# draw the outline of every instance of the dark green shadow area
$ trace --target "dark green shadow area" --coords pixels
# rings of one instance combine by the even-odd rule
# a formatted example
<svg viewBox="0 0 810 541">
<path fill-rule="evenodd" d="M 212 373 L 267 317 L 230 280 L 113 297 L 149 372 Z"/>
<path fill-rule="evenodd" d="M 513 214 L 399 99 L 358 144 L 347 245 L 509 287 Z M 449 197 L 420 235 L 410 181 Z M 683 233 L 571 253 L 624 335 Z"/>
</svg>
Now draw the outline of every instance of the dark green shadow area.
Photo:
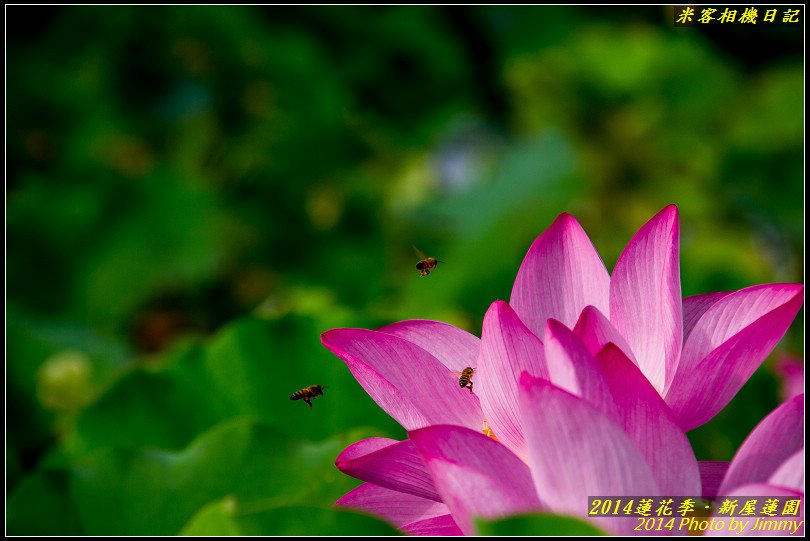
<svg viewBox="0 0 810 541">
<path fill-rule="evenodd" d="M 339 536 L 385 536 L 402 535 L 399 531 L 382 521 L 370 516 L 346 510 L 305 506 L 268 507 L 263 510 L 241 510 L 233 498 L 226 498 L 203 508 L 182 530 L 181 535 L 261 535 L 294 536 L 326 535 Z M 306 521 L 301 520 L 301 516 L 307 516 Z"/>
<path fill-rule="evenodd" d="M 478 533 L 485 536 L 603 536 L 609 534 L 577 518 L 551 514 L 537 513 L 516 516 L 498 520 L 492 520 L 476 519 L 476 526 Z"/>
<path fill-rule="evenodd" d="M 240 527 L 269 534 L 280 535 L 271 526 L 277 522 L 291 529 L 289 506 L 316 505 L 328 508 L 341 496 L 357 485 L 356 481 L 341 474 L 334 468 L 334 457 L 347 445 L 365 435 L 357 431 L 317 443 L 311 443 L 290 437 L 260 421 L 243 418 L 224 422 L 203 433 L 181 452 L 175 452 L 144 448 L 101 448 L 74 460 L 72 467 L 58 471 L 46 471 L 22 483 L 12 496 L 9 508 L 9 532 L 39 531 L 45 533 L 63 529 L 88 535 L 123 535 L 127 532 L 142 535 L 176 535 L 199 509 L 215 500 L 231 496 L 249 508 L 264 507 L 270 502 L 283 508 L 250 513 Z M 355 521 L 355 514 L 333 512 L 324 508 L 318 522 L 323 532 L 339 528 L 343 516 Z M 54 512 L 44 516 L 29 512 L 33 508 Z M 75 503 L 75 509 L 68 509 L 70 502 Z"/>
</svg>

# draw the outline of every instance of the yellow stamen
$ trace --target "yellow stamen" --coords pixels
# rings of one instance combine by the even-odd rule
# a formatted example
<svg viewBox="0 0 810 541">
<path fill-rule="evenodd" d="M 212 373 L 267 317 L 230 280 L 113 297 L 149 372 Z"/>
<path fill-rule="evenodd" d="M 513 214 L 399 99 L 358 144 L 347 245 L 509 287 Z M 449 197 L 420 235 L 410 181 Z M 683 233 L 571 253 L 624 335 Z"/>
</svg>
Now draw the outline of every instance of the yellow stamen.
<svg viewBox="0 0 810 541">
<path fill-rule="evenodd" d="M 486 420 L 483 420 L 483 427 L 482 432 L 484 435 L 489 437 L 498 442 L 498 438 L 494 435 L 494 433 L 492 430 L 489 426 Z"/>
</svg>

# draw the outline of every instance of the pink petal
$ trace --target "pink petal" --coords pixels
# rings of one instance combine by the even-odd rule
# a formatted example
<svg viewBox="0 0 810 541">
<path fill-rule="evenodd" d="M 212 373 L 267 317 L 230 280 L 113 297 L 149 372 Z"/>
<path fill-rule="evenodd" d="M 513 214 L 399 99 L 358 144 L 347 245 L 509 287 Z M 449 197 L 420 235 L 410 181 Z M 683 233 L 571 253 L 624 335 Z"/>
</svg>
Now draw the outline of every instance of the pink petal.
<svg viewBox="0 0 810 541">
<path fill-rule="evenodd" d="M 666 395 L 666 400 L 678 418 L 683 430 L 690 430 L 708 421 L 728 403 L 780 340 L 802 305 L 802 285 L 779 284 L 753 287 L 728 294 L 711 306 L 697 322 L 685 345 L 677 373 Z"/>
<path fill-rule="evenodd" d="M 420 453 L 434 479 L 438 491 L 449 508 L 456 522 L 465 534 L 474 534 L 473 517 L 495 518 L 526 511 L 541 509 L 542 505 L 537 497 L 528 467 L 516 456 L 504 446 L 479 432 L 456 426 L 438 425 L 409 432 L 409 436 Z"/>
<path fill-rule="evenodd" d="M 806 451 L 802 448 L 785 460 L 768 480 L 768 484 L 798 491 L 804 492 L 805 466 L 804 460 Z"/>
<path fill-rule="evenodd" d="M 804 395 L 802 394 L 782 404 L 759 423 L 740 447 L 733 459 L 719 491 L 722 496 L 742 485 L 767 482 L 782 463 L 803 447 L 804 412 Z"/>
<path fill-rule="evenodd" d="M 682 305 L 679 266 L 679 231 L 677 207 L 670 205 L 661 211 L 641 228 L 631 240 L 619 258 L 612 274 L 610 285 L 610 320 L 626 339 L 642 371 L 661 395 L 673 375 L 679 358 L 682 341 Z"/>
<path fill-rule="evenodd" d="M 377 403 L 384 410 L 408 430 L 439 423 L 463 425 L 480 429 L 483 417 L 477 397 L 458 386 L 458 377 L 427 351 L 404 339 L 387 333 L 362 329 L 335 329 L 324 333 L 321 337 L 323 344 L 345 362 L 356 379 Z"/>
<path fill-rule="evenodd" d="M 387 448 L 400 442 L 400 441 L 388 438 L 378 437 L 374 437 L 361 440 L 346 447 L 336 460 L 336 464 L 340 462 L 346 462 L 355 460 L 379 450 Z"/>
<path fill-rule="evenodd" d="M 526 375 L 521 378 L 521 412 L 532 474 L 539 497 L 556 511 L 568 512 L 581 517 L 587 508 L 588 496 L 654 496 L 663 494 L 655 482 L 650 468 L 640 451 L 619 426 L 585 401 L 546 381 Z"/>
<path fill-rule="evenodd" d="M 607 344 L 597 355 L 596 359 L 613 396 L 624 431 L 636 445 L 650 466 L 658 486 L 666 495 L 698 495 L 701 487 L 698 465 L 691 445 L 664 401 L 634 363 L 615 344 Z"/>
<path fill-rule="evenodd" d="M 717 461 L 698 461 L 701 479 L 702 490 L 700 495 L 704 498 L 713 499 L 717 496 L 719 488 L 729 466 L 729 462 Z"/>
<path fill-rule="evenodd" d="M 573 330 L 576 335 L 579 336 L 583 343 L 590 352 L 595 356 L 607 343 L 612 343 L 619 347 L 627 356 L 630 360 L 637 364 L 637 363 L 627 342 L 610 322 L 606 316 L 601 313 L 598 309 L 592 306 L 587 306 L 581 314 Z"/>
<path fill-rule="evenodd" d="M 407 534 L 417 536 L 460 536 L 464 535 L 450 513 L 436 517 L 416 522 L 406 525 L 403 529 Z"/>
<path fill-rule="evenodd" d="M 529 329 L 542 338 L 546 320 L 553 317 L 572 328 L 585 305 L 592 305 L 607 313 L 609 305 L 609 287 L 610 279 L 604 264 L 579 223 L 571 215 L 563 213 L 532 244 L 517 274 L 509 303 Z"/>
<path fill-rule="evenodd" d="M 449 515 L 449 509 L 445 504 L 384 488 L 369 483 L 365 483 L 346 494 L 336 502 L 334 506 L 353 509 L 369 513 L 384 519 L 406 532 L 413 527 L 423 527 L 424 522 L 438 519 Z"/>
<path fill-rule="evenodd" d="M 693 325 L 688 337 L 685 341 L 678 370 L 694 370 L 697 364 L 717 348 L 744 329 L 771 312 L 791 302 L 798 307 L 801 303 L 802 286 L 798 284 L 763 284 L 724 294 L 706 295 L 700 297 L 715 297 L 714 303 L 708 305 L 708 299 L 704 299 L 703 305 L 706 309 Z M 780 337 L 785 332 L 785 328 L 778 332 Z"/>
<path fill-rule="evenodd" d="M 546 361 L 550 374 L 550 381 L 555 385 L 573 394 L 586 400 L 614 421 L 621 423 L 619 414 L 611 392 L 593 356 L 575 334 L 559 322 L 552 319 L 547 322 L 544 346 Z"/>
<path fill-rule="evenodd" d="M 486 419 L 501 443 L 520 455 L 524 453 L 524 440 L 520 423 L 518 400 L 519 376 L 524 370 L 535 376 L 548 378 L 548 372 L 545 361 L 542 342 L 520 320 L 513 310 L 504 301 L 495 301 L 484 317 L 480 356 L 475 367 L 474 387 L 480 399 L 482 408 Z"/>
<path fill-rule="evenodd" d="M 398 441 L 385 438 L 370 438 L 350 445 L 335 459 L 338 469 L 350 476 L 393 490 L 410 494 L 437 501 L 442 501 L 420 456 L 410 441 Z"/>
<path fill-rule="evenodd" d="M 702 294 L 684 298 L 682 307 L 683 313 L 683 342 L 686 343 L 689 335 L 697 322 L 710 307 L 724 296 L 728 295 L 729 292 L 718 292 L 716 293 Z"/>
<path fill-rule="evenodd" d="M 804 535 L 804 529 L 803 521 L 804 511 L 803 494 L 798 492 L 766 484 L 746 484 L 724 495 L 724 499 L 738 499 L 741 505 L 744 498 L 751 497 L 761 502 L 764 498 L 785 496 L 802 501 L 800 505 L 800 512 L 798 516 L 776 516 L 772 518 L 768 517 L 731 517 L 718 515 L 716 511 L 712 514 L 711 519 L 717 523 L 722 522 L 724 527 L 713 530 L 708 529 L 704 535 L 711 536 L 727 536 L 731 535 L 735 537 L 748 535 L 767 536 Z M 788 525 L 784 521 L 789 521 L 791 529 L 766 530 L 760 529 L 762 522 L 777 523 L 774 527 L 784 526 Z M 800 520 L 802 525 L 794 532 L 793 528 L 799 525 Z M 732 525 L 737 526 L 732 530 Z"/>
<path fill-rule="evenodd" d="M 447 323 L 428 320 L 405 320 L 378 329 L 378 331 L 401 337 L 429 352 L 448 368 L 453 371 L 460 371 L 469 366 L 473 366 L 478 356 L 480 344 L 479 338 L 465 331 Z"/>
</svg>

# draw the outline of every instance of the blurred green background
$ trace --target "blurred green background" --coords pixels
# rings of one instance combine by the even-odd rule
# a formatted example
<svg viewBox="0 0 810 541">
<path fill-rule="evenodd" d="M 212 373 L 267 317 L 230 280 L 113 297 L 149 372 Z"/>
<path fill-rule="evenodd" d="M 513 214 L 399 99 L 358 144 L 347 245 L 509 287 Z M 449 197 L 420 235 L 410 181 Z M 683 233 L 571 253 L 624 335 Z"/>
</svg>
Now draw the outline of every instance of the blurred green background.
<svg viewBox="0 0 810 541">
<path fill-rule="evenodd" d="M 320 345 L 319 333 L 337 326 L 375 327 L 411 317 L 445 320 L 479 335 L 482 318 L 493 299 L 507 299 L 520 262 L 533 239 L 563 210 L 578 217 L 610 269 L 634 231 L 667 203 L 681 208 L 681 278 L 685 296 L 775 281 L 803 281 L 803 47 L 801 26 L 778 25 L 719 29 L 674 28 L 669 8 L 439 7 L 8 7 L 7 12 L 7 334 L 6 455 L 8 534 L 373 534 L 393 531 L 367 516 L 330 510 L 333 501 L 358 483 L 335 470 L 333 460 L 346 444 L 373 434 L 401 438 L 405 433 L 372 402 L 341 362 Z M 779 402 L 779 383 L 771 368 L 777 355 L 803 356 L 802 313 L 774 354 L 719 416 L 690 435 L 700 460 L 728 460 L 753 426 Z M 446 262 L 427 278 L 418 278 L 412 245 Z M 314 382 L 330 386 L 311 410 L 288 395 Z"/>
</svg>

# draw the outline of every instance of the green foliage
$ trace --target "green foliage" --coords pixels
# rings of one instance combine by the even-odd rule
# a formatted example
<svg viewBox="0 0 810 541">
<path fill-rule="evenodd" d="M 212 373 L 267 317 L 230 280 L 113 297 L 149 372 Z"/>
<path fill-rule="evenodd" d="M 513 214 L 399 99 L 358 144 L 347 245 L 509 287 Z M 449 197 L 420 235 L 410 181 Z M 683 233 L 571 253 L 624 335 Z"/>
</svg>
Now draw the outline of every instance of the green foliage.
<svg viewBox="0 0 810 541">
<path fill-rule="evenodd" d="M 29 476 L 18 484 L 7 500 L 7 535 L 30 535 L 45 536 L 78 535 L 83 533 L 75 505 L 69 494 L 69 473 L 64 471 L 46 469 Z"/>
<path fill-rule="evenodd" d="M 238 531 L 278 535 L 295 531 L 296 504 L 325 506 L 312 512 L 318 517 L 311 525 L 324 534 L 338 535 L 360 526 L 387 532 L 391 529 L 372 519 L 327 508 L 357 483 L 334 468 L 334 459 L 348 444 L 371 435 L 401 435 L 401 429 L 370 400 L 341 363 L 322 348 L 318 338 L 323 324 L 309 317 L 292 315 L 276 320 L 245 318 L 228 326 L 207 344 L 180 344 L 162 360 L 128 369 L 72 421 L 61 450 L 47 459 L 47 468 L 25 478 L 11 494 L 9 531 L 46 533 L 70 532 L 97 535 L 174 535 L 206 503 L 232 495 L 243 505 L 262 503 L 262 511 L 239 514 Z M 326 395 L 315 400 L 313 409 L 289 400 L 290 394 L 316 380 L 328 385 Z M 40 507 L 53 510 L 46 521 L 37 520 Z"/>
<path fill-rule="evenodd" d="M 331 509 L 306 506 L 278 506 L 249 511 L 240 509 L 232 496 L 204 507 L 182 530 L 181 535 L 268 535 L 291 536 L 332 535 L 355 536 L 360 532 L 364 535 L 375 535 L 386 536 L 399 535 L 398 531 L 384 522 L 370 516 L 341 509 Z M 306 521 L 300 520 L 305 516 Z"/>
<path fill-rule="evenodd" d="M 479 534 L 487 536 L 596 536 L 608 535 L 607 533 L 580 519 L 566 516 L 541 513 L 520 515 L 498 520 L 488 520 L 480 519 L 476 520 L 476 527 Z"/>
<path fill-rule="evenodd" d="M 682 215 L 681 271 L 685 296 L 766 282 L 801 281 L 803 274 L 803 44 L 801 30 L 751 28 L 750 35 L 718 37 L 696 28 L 674 30 L 664 8 L 288 6 L 10 6 L 7 42 L 7 532 L 22 535 L 251 534 L 276 535 L 390 533 L 387 524 L 329 506 L 355 484 L 331 464 L 345 445 L 369 435 L 403 438 L 404 432 L 373 403 L 340 361 L 320 345 L 319 334 L 333 327 L 373 328 L 406 318 L 442 319 L 479 335 L 482 316 L 493 299 L 508 299 L 516 271 L 530 243 L 563 210 L 577 216 L 610 269 L 632 233 L 664 204 L 677 203 Z M 689 435 L 701 460 L 728 460 L 750 429 L 777 404 L 778 383 L 765 366 L 715 420 Z M 427 278 L 417 277 L 413 245 L 446 262 Z M 288 396 L 315 382 L 328 385 L 312 409 Z M 804 334 L 797 322 L 780 345 L 780 353 L 801 354 Z"/>
<path fill-rule="evenodd" d="M 207 503 L 228 496 L 251 510 L 257 505 L 263 510 L 238 513 L 239 528 L 246 532 L 260 531 L 271 533 L 272 517 L 278 514 L 281 523 L 289 522 L 289 510 L 275 508 L 299 504 L 329 506 L 357 483 L 334 469 L 334 457 L 347 445 L 369 434 L 355 431 L 317 443 L 311 443 L 294 438 L 262 422 L 247 418 L 236 418 L 223 422 L 204 432 L 180 452 L 160 451 L 147 444 L 140 447 L 101 447 L 75 458 L 68 469 L 54 472 L 45 471 L 21 483 L 12 496 L 10 507 L 10 530 L 19 532 L 34 528 L 39 531 L 52 533 L 62 527 L 78 528 L 77 516 L 81 533 L 92 535 L 174 535 Z M 318 521 L 323 532 L 337 533 L 341 525 L 325 508 Z M 54 512 L 50 519 L 56 524 L 38 523 L 36 516 L 27 515 L 39 505 Z M 212 520 L 210 511 L 204 511 L 194 522 Z M 68 513 L 71 504 L 76 506 L 76 515 Z"/>
<path fill-rule="evenodd" d="M 348 441 L 335 439 L 319 445 L 298 442 L 271 428 L 253 421 L 237 419 L 219 425 L 204 433 L 182 452 L 176 453 L 145 449 L 133 450 L 107 450 L 93 454 L 80 461 L 71 489 L 88 534 L 133 532 L 139 535 L 171 535 L 177 533 L 196 511 L 208 502 L 232 494 L 241 501 L 250 502 L 272 500 L 289 503 L 319 503 L 327 506 L 355 484 L 334 472 L 334 457 Z"/>
<path fill-rule="evenodd" d="M 340 361 L 328 353 L 321 345 L 319 339 L 321 324 L 307 317 L 289 316 L 281 320 L 269 321 L 247 318 L 225 327 L 207 346 L 190 345 L 173 352 L 163 367 L 149 366 L 134 368 L 119 379 L 93 404 L 78 417 L 72 444 L 78 449 L 92 449 L 99 446 L 128 447 L 152 447 L 175 450 L 184 447 L 199 433 L 224 420 L 241 415 L 252 416 L 273 427 L 317 441 L 358 426 L 374 427 L 378 434 L 402 435 L 402 431 L 387 415 L 377 408 Z M 314 400 L 312 409 L 288 399 L 292 393 L 315 382 L 327 385 L 325 395 Z M 116 430 L 122 422 L 127 430 Z"/>
</svg>

